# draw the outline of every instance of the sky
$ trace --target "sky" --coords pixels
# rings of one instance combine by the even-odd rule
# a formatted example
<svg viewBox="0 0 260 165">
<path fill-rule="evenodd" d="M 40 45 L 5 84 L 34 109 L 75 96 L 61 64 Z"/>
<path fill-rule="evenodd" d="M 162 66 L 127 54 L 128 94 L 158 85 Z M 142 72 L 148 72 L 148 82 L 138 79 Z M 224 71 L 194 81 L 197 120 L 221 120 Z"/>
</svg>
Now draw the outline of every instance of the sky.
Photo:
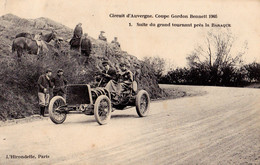
<svg viewBox="0 0 260 165">
<path fill-rule="evenodd" d="M 97 38 L 101 30 L 106 31 L 105 35 L 108 39 L 108 42 L 111 42 L 115 36 L 118 37 L 122 49 L 133 55 L 141 59 L 146 56 L 158 56 L 164 58 L 175 67 L 182 67 L 187 65 L 186 59 L 187 55 L 191 53 L 194 48 L 205 40 L 205 36 L 211 27 L 199 27 L 195 28 L 191 27 L 167 27 L 135 26 L 139 23 L 146 23 L 165 24 L 172 23 L 187 24 L 192 23 L 192 25 L 201 23 L 202 24 L 208 23 L 231 24 L 230 30 L 236 38 L 234 49 L 238 50 L 242 48 L 245 41 L 248 43 L 248 49 L 244 59 L 246 63 L 255 61 L 260 63 L 260 50 L 259 46 L 260 42 L 260 0 L 217 0 L 210 1 L 176 0 L 132 0 L 130 1 L 124 0 L 48 0 L 0 0 L 0 15 L 11 13 L 20 17 L 32 19 L 42 17 L 46 17 L 72 28 L 81 21 L 84 33 L 89 33 L 92 38 Z M 186 18 L 169 18 L 165 19 L 161 18 L 155 18 L 155 14 L 162 15 L 196 15 L 203 15 L 216 14 L 218 18 L 202 18 L 198 19 Z M 154 18 L 122 18 L 110 17 L 110 13 L 117 15 L 121 14 L 152 15 Z M 133 26 L 129 26 L 130 22 Z"/>
</svg>

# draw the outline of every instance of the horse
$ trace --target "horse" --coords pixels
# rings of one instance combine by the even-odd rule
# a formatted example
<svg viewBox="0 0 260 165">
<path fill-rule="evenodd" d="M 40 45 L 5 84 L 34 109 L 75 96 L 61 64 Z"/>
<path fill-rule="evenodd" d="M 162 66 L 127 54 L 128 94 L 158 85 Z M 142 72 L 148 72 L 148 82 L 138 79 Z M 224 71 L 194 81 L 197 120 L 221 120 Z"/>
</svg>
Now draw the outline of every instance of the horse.
<svg viewBox="0 0 260 165">
<path fill-rule="evenodd" d="M 28 38 L 29 35 L 25 35 L 26 37 L 20 37 L 16 38 L 13 40 L 12 49 L 12 53 L 17 52 L 18 60 L 21 61 L 21 57 L 25 51 L 26 52 L 29 54 L 39 55 L 41 53 L 47 53 L 48 49 L 48 48 L 45 42 L 49 42 L 54 39 L 56 39 L 56 32 L 52 31 L 51 33 L 44 35 L 42 35 L 42 40 L 40 41 L 34 40 L 30 38 Z"/>
<path fill-rule="evenodd" d="M 41 35 L 41 39 L 48 43 L 52 40 L 56 39 L 57 37 L 57 32 L 53 30 L 51 31 L 53 32 L 43 35 Z M 23 32 L 18 34 L 14 37 L 16 38 L 23 37 L 31 39 L 35 39 L 33 38 L 37 35 L 33 34 L 27 32 Z"/>
<path fill-rule="evenodd" d="M 26 33 L 28 32 L 23 32 L 18 34 L 14 37 L 16 38 L 23 37 L 33 39 L 35 35 L 34 34 Z"/>
<path fill-rule="evenodd" d="M 12 46 L 12 53 L 15 53 L 15 51 L 17 52 L 18 60 L 19 61 L 21 61 L 21 58 L 25 51 L 26 52 L 29 54 L 39 55 L 41 53 L 43 54 L 48 52 L 48 48 L 44 41 L 38 41 L 23 37 L 19 37 L 19 38 L 14 39 Z"/>
</svg>

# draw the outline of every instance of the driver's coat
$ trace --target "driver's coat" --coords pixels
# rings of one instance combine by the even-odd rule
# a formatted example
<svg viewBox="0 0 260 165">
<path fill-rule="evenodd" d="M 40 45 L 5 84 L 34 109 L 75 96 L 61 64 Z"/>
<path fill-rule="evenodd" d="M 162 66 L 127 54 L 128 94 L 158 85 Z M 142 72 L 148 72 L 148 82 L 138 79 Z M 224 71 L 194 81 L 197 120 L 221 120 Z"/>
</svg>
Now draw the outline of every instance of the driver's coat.
<svg viewBox="0 0 260 165">
<path fill-rule="evenodd" d="M 112 80 L 111 79 L 108 83 L 105 88 L 110 92 L 117 93 L 119 96 L 121 92 L 126 90 L 129 89 L 133 81 L 133 75 L 131 71 L 127 69 L 126 71 L 120 73 L 119 82 L 117 82 Z"/>
</svg>

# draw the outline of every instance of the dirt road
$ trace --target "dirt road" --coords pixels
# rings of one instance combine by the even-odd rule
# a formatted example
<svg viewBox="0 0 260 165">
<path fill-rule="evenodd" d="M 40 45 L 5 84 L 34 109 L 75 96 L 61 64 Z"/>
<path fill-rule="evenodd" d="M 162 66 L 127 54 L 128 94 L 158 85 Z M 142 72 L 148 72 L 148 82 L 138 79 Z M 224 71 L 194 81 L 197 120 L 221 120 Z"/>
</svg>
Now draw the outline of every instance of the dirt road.
<svg viewBox="0 0 260 165">
<path fill-rule="evenodd" d="M 124 111 L 117 111 L 113 112 L 111 120 L 107 125 L 99 126 L 95 121 L 93 116 L 77 115 L 69 115 L 64 123 L 60 125 L 53 124 L 50 120 L 33 122 L 0 127 L 0 164 L 43 164 L 132 164 L 203 164 L 260 164 L 260 89 L 232 88 L 214 87 L 162 86 L 165 88 L 180 88 L 190 91 L 205 91 L 208 93 L 202 96 L 188 97 L 171 100 L 153 102 L 151 105 L 151 112 L 149 116 L 144 118 L 139 118 L 136 113 L 134 108 Z M 30 157 L 21 159 L 12 157 L 12 155 Z"/>
</svg>

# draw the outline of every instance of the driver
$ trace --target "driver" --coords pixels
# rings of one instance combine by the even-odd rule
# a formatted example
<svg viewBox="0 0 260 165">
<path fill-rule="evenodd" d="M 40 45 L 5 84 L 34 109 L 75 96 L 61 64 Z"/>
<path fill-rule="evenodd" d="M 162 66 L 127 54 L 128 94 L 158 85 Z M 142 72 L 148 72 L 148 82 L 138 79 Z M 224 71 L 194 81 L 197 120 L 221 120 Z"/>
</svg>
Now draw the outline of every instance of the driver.
<svg viewBox="0 0 260 165">
<path fill-rule="evenodd" d="M 99 83 L 98 86 L 101 87 L 105 87 L 110 80 L 115 80 L 117 79 L 117 75 L 116 71 L 112 68 L 110 66 L 108 61 L 103 61 L 102 64 L 104 68 L 104 70 L 100 73 L 102 74 L 102 78 Z"/>
<path fill-rule="evenodd" d="M 130 70 L 126 68 L 126 64 L 125 63 L 121 63 L 120 66 L 120 71 L 118 75 L 119 75 L 119 80 L 118 82 L 111 80 L 108 83 L 105 87 L 111 94 L 115 96 L 114 99 L 117 100 L 118 100 L 118 96 L 120 96 L 121 92 L 123 92 L 129 90 L 133 81 L 133 74 Z"/>
</svg>

